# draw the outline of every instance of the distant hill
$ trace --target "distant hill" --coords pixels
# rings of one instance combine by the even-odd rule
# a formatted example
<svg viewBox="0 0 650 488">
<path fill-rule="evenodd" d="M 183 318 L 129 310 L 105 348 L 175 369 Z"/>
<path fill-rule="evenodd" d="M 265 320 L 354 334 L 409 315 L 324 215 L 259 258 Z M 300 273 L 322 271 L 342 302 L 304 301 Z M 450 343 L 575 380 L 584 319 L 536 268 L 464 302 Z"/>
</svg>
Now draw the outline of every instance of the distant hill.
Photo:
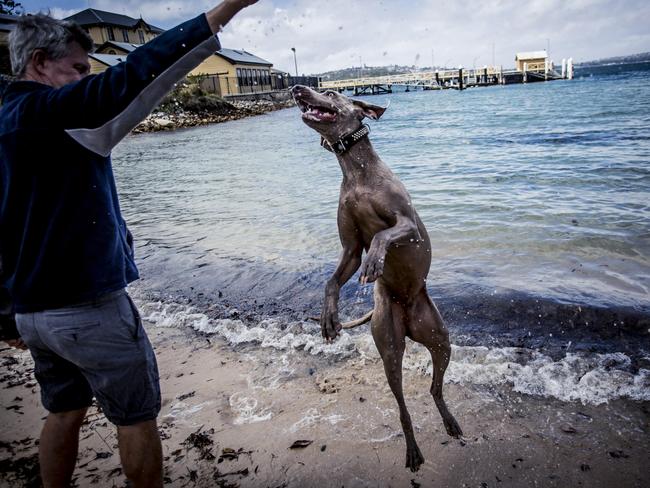
<svg viewBox="0 0 650 488">
<path fill-rule="evenodd" d="M 380 76 L 400 74 L 410 73 L 416 71 L 428 71 L 432 68 L 426 67 L 418 68 L 414 66 L 408 66 L 390 65 L 388 66 L 379 66 L 375 67 L 369 66 L 359 67 L 361 66 L 347 68 L 310 75 L 319 77 L 324 81 L 330 81 L 348 79 L 352 78 Z"/>
<path fill-rule="evenodd" d="M 363 77 L 370 77 L 410 73 L 420 71 L 432 71 L 431 67 L 402 66 L 398 65 L 390 65 L 388 66 L 376 66 L 352 67 L 331 71 L 309 75 L 310 76 L 320 77 L 323 81 L 331 81 Z M 606 65 L 613 64 L 619 64 L 636 63 L 650 61 L 650 52 L 646 52 L 630 55 L 611 57 L 575 63 L 576 67 L 585 67 Z M 446 69 L 441 67 L 436 67 L 432 69 Z"/>
<path fill-rule="evenodd" d="M 632 55 L 620 56 L 612 57 L 577 63 L 576 62 L 576 66 L 583 67 L 595 66 L 613 64 L 618 64 L 637 63 L 641 62 L 650 61 L 650 52 L 645 52 Z"/>
</svg>

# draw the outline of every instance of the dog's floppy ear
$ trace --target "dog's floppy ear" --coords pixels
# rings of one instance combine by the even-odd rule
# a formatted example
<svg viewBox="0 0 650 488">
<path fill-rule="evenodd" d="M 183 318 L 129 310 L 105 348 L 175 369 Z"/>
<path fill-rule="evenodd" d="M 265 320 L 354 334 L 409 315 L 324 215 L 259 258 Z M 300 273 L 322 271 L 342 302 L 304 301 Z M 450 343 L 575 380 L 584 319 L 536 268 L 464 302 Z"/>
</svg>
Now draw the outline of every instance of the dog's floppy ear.
<svg viewBox="0 0 650 488">
<path fill-rule="evenodd" d="M 352 103 L 361 109 L 365 117 L 368 117 L 374 120 L 376 120 L 381 117 L 388 107 L 384 108 L 377 105 L 370 104 L 359 100 L 352 100 Z"/>
</svg>

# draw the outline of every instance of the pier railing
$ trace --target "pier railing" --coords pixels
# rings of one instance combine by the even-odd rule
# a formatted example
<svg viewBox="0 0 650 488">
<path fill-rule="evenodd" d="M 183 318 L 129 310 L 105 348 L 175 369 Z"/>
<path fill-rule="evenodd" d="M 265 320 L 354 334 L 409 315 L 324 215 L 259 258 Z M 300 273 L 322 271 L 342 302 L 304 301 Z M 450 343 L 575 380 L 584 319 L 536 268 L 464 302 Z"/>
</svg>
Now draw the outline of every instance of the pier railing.
<svg viewBox="0 0 650 488">
<path fill-rule="evenodd" d="M 462 72 L 462 76 L 473 79 L 479 79 L 492 76 L 500 75 L 503 71 L 501 67 L 490 66 L 490 67 L 467 69 L 469 70 L 457 69 L 453 69 L 417 72 L 402 74 L 372 77 L 363 77 L 343 80 L 321 81 L 320 88 L 327 89 L 351 88 L 372 85 L 387 85 L 418 86 L 428 86 L 434 88 L 439 87 L 446 82 L 456 81 L 459 77 L 459 72 Z"/>
<path fill-rule="evenodd" d="M 360 77 L 352 79 L 321 81 L 320 86 L 321 90 L 332 89 L 339 91 L 352 90 L 356 95 L 365 94 L 391 93 L 394 86 L 403 86 L 406 90 L 419 88 L 432 90 L 452 88 L 461 90 L 469 87 L 531 82 L 542 80 L 550 80 L 572 78 L 572 67 L 565 69 L 565 60 L 562 62 L 562 73 L 555 72 L 552 63 L 536 63 L 526 66 L 525 70 L 505 69 L 501 66 L 485 66 L 481 68 L 459 69 L 446 69 L 431 71 L 423 71 L 401 74 L 371 77 Z M 572 66 L 570 59 L 568 66 Z"/>
</svg>

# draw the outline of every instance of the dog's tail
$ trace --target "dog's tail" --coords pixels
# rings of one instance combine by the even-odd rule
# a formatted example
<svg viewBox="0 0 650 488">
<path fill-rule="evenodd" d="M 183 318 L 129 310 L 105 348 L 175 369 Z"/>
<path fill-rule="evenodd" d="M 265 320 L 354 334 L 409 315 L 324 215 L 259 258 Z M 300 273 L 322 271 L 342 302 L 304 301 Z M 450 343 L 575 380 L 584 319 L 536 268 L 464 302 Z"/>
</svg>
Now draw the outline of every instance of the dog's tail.
<svg viewBox="0 0 650 488">
<path fill-rule="evenodd" d="M 342 329 L 350 329 L 364 324 L 370 321 L 372 317 L 374 309 L 367 313 L 358 319 L 357 319 L 342 323 Z M 309 317 L 310 320 L 318 322 L 320 321 L 320 317 Z"/>
<path fill-rule="evenodd" d="M 374 310 L 371 310 L 360 318 L 358 319 L 343 323 L 342 324 L 342 329 L 350 329 L 364 324 L 370 321 L 372 317 L 373 313 Z"/>
</svg>

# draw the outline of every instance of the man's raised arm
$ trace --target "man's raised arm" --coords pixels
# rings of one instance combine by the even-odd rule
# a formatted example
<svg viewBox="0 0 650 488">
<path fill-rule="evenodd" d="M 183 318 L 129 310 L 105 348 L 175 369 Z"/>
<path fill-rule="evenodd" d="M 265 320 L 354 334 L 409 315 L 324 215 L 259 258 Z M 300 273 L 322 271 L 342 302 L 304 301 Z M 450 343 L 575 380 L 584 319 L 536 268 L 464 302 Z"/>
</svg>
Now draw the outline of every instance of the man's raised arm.
<svg viewBox="0 0 650 488">
<path fill-rule="evenodd" d="M 221 31 L 224 26 L 241 10 L 246 7 L 256 3 L 259 0 L 226 0 L 206 13 L 206 17 L 213 33 L 216 34 Z"/>
</svg>

